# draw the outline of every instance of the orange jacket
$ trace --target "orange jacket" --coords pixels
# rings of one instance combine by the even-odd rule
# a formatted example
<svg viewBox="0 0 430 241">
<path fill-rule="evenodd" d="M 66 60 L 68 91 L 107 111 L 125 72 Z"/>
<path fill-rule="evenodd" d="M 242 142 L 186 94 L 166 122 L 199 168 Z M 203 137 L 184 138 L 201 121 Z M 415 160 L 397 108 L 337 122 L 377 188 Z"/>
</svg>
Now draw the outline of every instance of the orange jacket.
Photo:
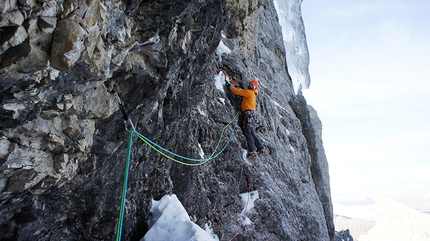
<svg viewBox="0 0 430 241">
<path fill-rule="evenodd" d="M 258 90 L 252 90 L 246 89 L 246 90 L 235 88 L 237 87 L 231 86 L 230 85 L 230 90 L 235 94 L 243 97 L 242 106 L 242 111 L 252 110 L 253 112 L 256 108 L 256 97 L 258 94 Z"/>
</svg>

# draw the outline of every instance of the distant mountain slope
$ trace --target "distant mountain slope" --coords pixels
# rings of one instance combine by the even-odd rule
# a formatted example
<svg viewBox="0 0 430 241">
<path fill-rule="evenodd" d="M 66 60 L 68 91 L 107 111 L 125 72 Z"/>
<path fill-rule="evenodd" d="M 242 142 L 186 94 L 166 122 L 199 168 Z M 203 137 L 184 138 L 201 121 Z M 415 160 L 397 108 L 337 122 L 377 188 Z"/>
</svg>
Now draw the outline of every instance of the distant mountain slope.
<svg viewBox="0 0 430 241">
<path fill-rule="evenodd" d="M 374 227 L 368 233 L 358 238 L 361 241 L 387 240 L 396 241 L 426 241 L 430 240 L 430 215 L 425 214 L 392 200 L 385 198 L 378 199 L 376 206 L 376 222 Z"/>
<path fill-rule="evenodd" d="M 335 215 L 335 221 L 334 219 L 336 231 L 346 230 L 349 229 L 351 235 L 354 239 L 355 240 L 359 240 L 359 237 L 364 234 L 367 234 L 371 228 L 373 228 L 375 224 L 375 221 L 361 219 L 353 218 L 349 218 L 341 216 Z"/>
</svg>

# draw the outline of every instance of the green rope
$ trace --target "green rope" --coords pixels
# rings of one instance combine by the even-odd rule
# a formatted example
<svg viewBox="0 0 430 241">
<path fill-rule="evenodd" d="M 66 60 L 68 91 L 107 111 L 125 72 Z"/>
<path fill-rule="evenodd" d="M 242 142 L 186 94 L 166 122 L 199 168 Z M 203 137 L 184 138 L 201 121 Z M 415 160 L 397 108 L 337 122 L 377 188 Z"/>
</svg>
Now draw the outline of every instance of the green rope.
<svg viewBox="0 0 430 241">
<path fill-rule="evenodd" d="M 219 139 L 215 148 L 213 152 L 208 158 L 204 159 L 194 159 L 181 156 L 166 149 L 153 142 L 138 132 L 134 133 L 146 144 L 154 150 L 163 156 L 171 160 L 186 166 L 196 166 L 201 165 L 215 158 L 222 153 L 229 143 L 232 137 L 234 132 L 234 128 L 233 127 L 232 133 L 229 139 L 225 145 L 220 152 L 216 153 L 217 152 L 219 147 L 225 131 L 238 117 L 240 113 L 239 111 L 232 120 L 224 127 L 222 131 Z M 162 152 L 162 151 L 166 152 L 172 155 L 188 161 L 199 162 L 197 163 L 187 163 L 183 161 L 178 160 Z"/>
<path fill-rule="evenodd" d="M 194 159 L 183 157 L 175 153 L 171 152 L 155 143 L 138 132 L 133 129 L 129 131 L 127 152 L 126 163 L 124 174 L 124 180 L 123 184 L 121 200 L 120 211 L 118 219 L 116 237 L 116 241 L 120 241 L 121 239 L 123 219 L 124 217 L 124 211 L 125 205 L 129 171 L 131 156 L 132 146 L 133 142 L 132 138 L 134 134 L 145 143 L 160 154 L 169 159 L 178 163 L 188 166 L 196 166 L 201 165 L 215 158 L 223 152 L 230 142 L 232 138 L 234 133 L 235 125 L 229 138 L 227 142 L 221 150 L 217 153 L 216 153 L 219 147 L 225 131 L 238 117 L 240 113 L 240 110 L 235 116 L 223 129 L 214 151 L 211 156 L 205 159 Z M 187 163 L 176 159 L 166 154 L 162 150 L 170 154 L 183 159 L 198 162 L 196 163 Z"/>
<path fill-rule="evenodd" d="M 119 217 L 118 219 L 116 240 L 119 241 L 121 240 L 122 228 L 124 213 L 124 209 L 125 205 L 126 195 L 128 180 L 128 176 L 130 163 L 132 146 L 132 136 L 134 132 L 134 130 L 130 130 L 129 132 L 128 143 L 127 153 L 125 170 L 124 173 L 124 180 L 123 184 L 121 201 Z"/>
</svg>

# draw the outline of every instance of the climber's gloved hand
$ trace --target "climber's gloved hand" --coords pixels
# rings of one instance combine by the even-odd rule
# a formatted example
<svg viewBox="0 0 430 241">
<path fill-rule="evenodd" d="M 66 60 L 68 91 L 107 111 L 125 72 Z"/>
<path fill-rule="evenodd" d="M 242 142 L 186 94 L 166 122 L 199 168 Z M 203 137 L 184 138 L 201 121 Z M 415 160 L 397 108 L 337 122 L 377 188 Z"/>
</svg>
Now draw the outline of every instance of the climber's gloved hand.
<svg viewBox="0 0 430 241">
<path fill-rule="evenodd" d="M 239 85 L 236 81 L 232 79 L 231 81 L 232 85 L 233 83 L 235 87 L 239 87 Z"/>
</svg>

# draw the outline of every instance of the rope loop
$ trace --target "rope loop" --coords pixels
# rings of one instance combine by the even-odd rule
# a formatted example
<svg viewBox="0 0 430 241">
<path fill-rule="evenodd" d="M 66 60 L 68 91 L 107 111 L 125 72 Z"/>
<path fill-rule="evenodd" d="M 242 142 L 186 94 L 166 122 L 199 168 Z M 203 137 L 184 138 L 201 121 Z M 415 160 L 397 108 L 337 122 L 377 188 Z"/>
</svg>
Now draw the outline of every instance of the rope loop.
<svg viewBox="0 0 430 241">
<path fill-rule="evenodd" d="M 221 141 L 227 128 L 235 122 L 240 114 L 240 110 L 231 121 L 224 127 L 222 131 L 219 139 L 214 150 L 211 155 L 207 158 L 203 159 L 198 159 L 186 157 L 180 155 L 166 149 L 155 143 L 140 133 L 136 131 L 134 132 L 138 138 L 142 140 L 143 142 L 163 156 L 173 161 L 183 165 L 190 166 L 196 166 L 201 165 L 219 156 L 223 152 L 230 142 L 233 136 L 235 128 L 234 124 L 232 131 L 228 140 L 221 150 L 217 152 L 221 143 Z M 184 159 L 179 161 L 177 158 Z M 187 163 L 191 161 L 193 163 Z"/>
<path fill-rule="evenodd" d="M 218 150 L 225 131 L 228 127 L 233 124 L 238 117 L 240 113 L 240 111 L 236 114 L 234 118 L 224 127 L 221 133 L 220 137 L 214 150 L 212 154 L 208 158 L 202 159 L 196 159 L 184 157 L 168 150 L 155 143 L 140 133 L 136 131 L 131 119 L 127 117 L 124 110 L 123 113 L 126 124 L 126 129 L 129 125 L 131 128 L 129 131 L 127 152 L 125 169 L 124 172 L 124 178 L 121 198 L 120 211 L 117 224 L 116 237 L 116 241 L 121 241 L 122 228 L 123 222 L 127 188 L 128 182 L 128 176 L 129 172 L 131 155 L 133 139 L 133 135 L 135 135 L 151 148 L 167 158 L 180 164 L 188 166 L 196 166 L 201 165 L 217 157 L 223 152 L 230 142 L 234 134 L 235 126 L 234 125 L 230 136 L 228 140 L 221 150 L 219 152 Z M 178 160 L 166 154 L 167 153 L 178 158 L 180 158 L 193 163 L 187 163 L 187 162 Z M 117 95 L 116 95 L 119 101 L 120 106 L 123 111 L 124 109 L 122 105 L 121 101 Z"/>
</svg>

